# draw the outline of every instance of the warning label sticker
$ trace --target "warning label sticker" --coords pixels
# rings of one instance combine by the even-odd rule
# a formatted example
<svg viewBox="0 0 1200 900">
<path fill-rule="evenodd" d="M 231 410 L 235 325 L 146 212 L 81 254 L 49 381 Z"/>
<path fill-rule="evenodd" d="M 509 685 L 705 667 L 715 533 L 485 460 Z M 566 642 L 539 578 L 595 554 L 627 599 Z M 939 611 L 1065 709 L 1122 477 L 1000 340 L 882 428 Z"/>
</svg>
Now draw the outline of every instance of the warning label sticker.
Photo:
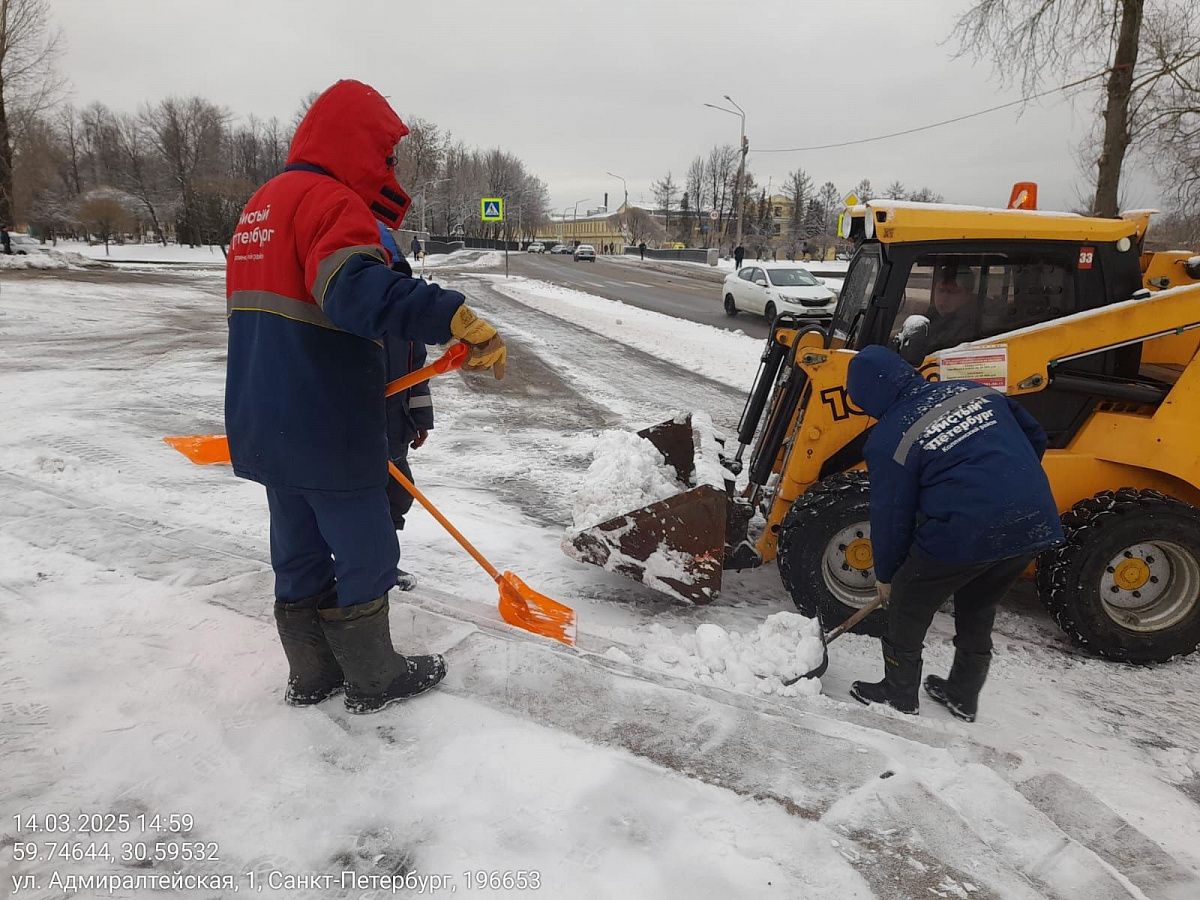
<svg viewBox="0 0 1200 900">
<path fill-rule="evenodd" d="M 1006 393 L 1008 381 L 1008 353 L 1006 345 L 985 345 L 957 349 L 943 350 L 939 355 L 939 374 L 941 380 L 968 380 L 973 381 Z"/>
</svg>

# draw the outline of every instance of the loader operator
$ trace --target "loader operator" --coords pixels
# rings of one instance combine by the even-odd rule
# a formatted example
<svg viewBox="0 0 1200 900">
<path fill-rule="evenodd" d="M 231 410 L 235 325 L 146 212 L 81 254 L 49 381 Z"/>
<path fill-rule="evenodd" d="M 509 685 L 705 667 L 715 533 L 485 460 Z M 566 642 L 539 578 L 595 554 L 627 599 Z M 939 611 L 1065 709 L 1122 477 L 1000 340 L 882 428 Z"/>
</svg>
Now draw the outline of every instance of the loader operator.
<svg viewBox="0 0 1200 900">
<path fill-rule="evenodd" d="M 399 551 L 386 493 L 388 448 L 385 420 L 383 334 L 436 345 L 457 338 L 471 347 L 466 366 L 503 375 L 507 349 L 493 327 L 470 312 L 462 295 L 391 270 L 375 222 L 397 228 L 411 202 L 394 177 L 395 146 L 408 130 L 380 93 L 358 81 L 338 81 L 315 100 L 296 131 L 284 170 L 250 198 L 233 236 L 227 263 L 228 344 L 226 422 L 234 472 L 267 487 L 277 629 L 290 669 L 285 701 L 296 706 L 316 704 L 344 688 L 346 709 L 365 713 L 430 689 L 445 676 L 445 662 L 439 655 L 404 656 L 394 651 L 388 624 L 388 589 L 396 584 Z"/>
<path fill-rule="evenodd" d="M 933 287 L 930 307 L 928 311 L 929 325 L 929 346 L 933 349 L 950 348 L 978 337 L 978 330 L 973 314 L 973 292 L 958 282 L 958 262 L 948 261 L 942 263 L 938 278 Z"/>
<path fill-rule="evenodd" d="M 925 682 L 926 692 L 958 718 L 973 722 L 992 655 L 991 633 L 997 603 L 1039 552 L 1063 539 L 1056 505 L 1040 462 L 1048 439 L 1038 422 L 1018 403 L 991 389 L 969 381 L 926 382 L 915 369 L 890 350 L 873 345 L 859 352 L 849 364 L 848 389 L 852 401 L 876 420 L 863 452 L 869 469 L 871 537 L 878 591 L 888 601 L 888 627 L 883 641 L 884 679 L 878 683 L 854 682 L 850 694 L 864 704 L 884 703 L 904 713 L 917 714 L 924 638 L 936 611 L 953 595 L 955 615 L 955 657 L 948 679 L 930 675 Z"/>
</svg>

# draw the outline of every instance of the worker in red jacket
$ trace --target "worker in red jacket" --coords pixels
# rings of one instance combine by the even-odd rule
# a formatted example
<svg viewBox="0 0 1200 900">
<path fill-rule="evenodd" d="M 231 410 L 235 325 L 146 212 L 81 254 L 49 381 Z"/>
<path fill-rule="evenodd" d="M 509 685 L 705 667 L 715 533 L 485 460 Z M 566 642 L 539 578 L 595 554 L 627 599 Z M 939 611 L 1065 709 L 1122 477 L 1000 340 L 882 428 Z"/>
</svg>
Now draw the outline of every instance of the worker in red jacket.
<svg viewBox="0 0 1200 900">
<path fill-rule="evenodd" d="M 275 619 L 290 669 L 286 700 L 295 706 L 317 703 L 345 688 L 347 710 L 366 713 L 429 689 L 445 676 L 445 662 L 439 655 L 403 656 L 393 649 L 388 622 L 388 590 L 395 584 L 399 550 L 386 492 L 388 449 L 384 398 L 385 362 L 381 339 L 385 333 L 421 343 L 441 344 L 457 338 L 470 346 L 467 369 L 490 369 L 503 378 L 507 349 L 495 329 L 465 306 L 463 295 L 392 270 L 379 240 L 377 221 L 397 228 L 411 203 L 394 177 L 395 147 L 408 130 L 379 92 L 358 81 L 339 81 L 316 99 L 296 131 L 284 170 L 250 198 L 232 238 L 227 263 L 228 344 L 226 422 L 234 472 L 266 486 L 271 522 L 271 556 L 275 577 Z"/>
</svg>

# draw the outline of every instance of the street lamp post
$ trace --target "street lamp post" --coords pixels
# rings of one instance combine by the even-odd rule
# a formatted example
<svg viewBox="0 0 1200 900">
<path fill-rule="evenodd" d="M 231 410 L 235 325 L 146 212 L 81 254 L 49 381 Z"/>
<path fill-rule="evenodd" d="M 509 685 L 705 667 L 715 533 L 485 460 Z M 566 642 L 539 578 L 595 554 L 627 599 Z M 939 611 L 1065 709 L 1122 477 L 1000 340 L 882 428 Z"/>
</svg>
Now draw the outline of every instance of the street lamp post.
<svg viewBox="0 0 1200 900">
<path fill-rule="evenodd" d="M 624 208 L 628 209 L 628 192 L 626 180 L 624 177 L 611 172 L 606 172 L 607 175 L 622 181 L 624 192 Z"/>
<path fill-rule="evenodd" d="M 589 202 L 591 198 L 586 198 L 582 200 L 576 201 L 574 205 L 573 216 L 573 232 L 575 232 L 575 237 L 577 237 L 577 209 L 579 204 L 585 202 Z"/>
<path fill-rule="evenodd" d="M 588 202 L 589 198 L 584 198 L 564 207 L 561 223 L 560 232 L 562 236 L 562 242 L 565 243 L 565 221 L 567 209 L 574 209 L 573 216 L 573 230 L 577 221 L 577 208 L 580 203 Z"/>
<path fill-rule="evenodd" d="M 741 121 L 740 140 L 740 158 L 738 172 L 735 187 L 735 201 L 737 205 L 737 217 L 735 246 L 741 245 L 743 234 L 743 214 L 744 202 L 742 195 L 746 156 L 748 152 L 748 143 L 745 132 L 745 112 L 729 95 L 723 95 L 725 99 L 735 107 L 736 111 L 717 105 L 705 103 L 704 106 L 722 111 L 739 117 Z"/>
</svg>

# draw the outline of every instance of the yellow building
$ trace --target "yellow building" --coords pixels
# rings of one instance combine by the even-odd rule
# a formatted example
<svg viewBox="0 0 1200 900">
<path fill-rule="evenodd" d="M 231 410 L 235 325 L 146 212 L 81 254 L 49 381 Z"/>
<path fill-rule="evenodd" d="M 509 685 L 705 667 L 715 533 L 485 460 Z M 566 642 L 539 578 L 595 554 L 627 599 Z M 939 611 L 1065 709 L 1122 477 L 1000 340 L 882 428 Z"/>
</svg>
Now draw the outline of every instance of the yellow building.
<svg viewBox="0 0 1200 900">
<path fill-rule="evenodd" d="M 625 237 L 611 220 L 618 213 L 611 211 L 592 211 L 587 215 L 576 216 L 569 214 L 565 216 L 552 214 L 547 222 L 537 228 L 536 239 L 550 245 L 557 243 L 572 245 L 583 243 L 591 244 L 598 253 L 624 253 Z"/>
</svg>

